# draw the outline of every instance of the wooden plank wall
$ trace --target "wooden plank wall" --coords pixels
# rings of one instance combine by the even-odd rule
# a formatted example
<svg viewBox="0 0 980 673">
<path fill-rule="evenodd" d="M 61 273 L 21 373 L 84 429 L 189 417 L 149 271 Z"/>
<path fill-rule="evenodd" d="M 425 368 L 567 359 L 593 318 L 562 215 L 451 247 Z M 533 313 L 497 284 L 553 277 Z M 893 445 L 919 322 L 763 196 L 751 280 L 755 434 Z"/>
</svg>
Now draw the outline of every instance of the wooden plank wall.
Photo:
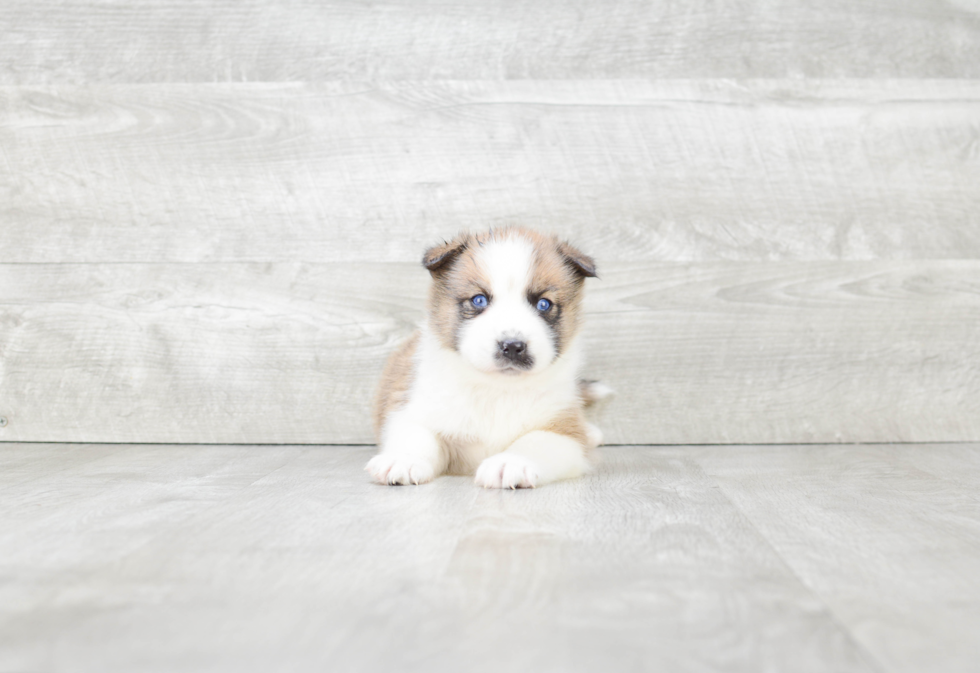
<svg viewBox="0 0 980 673">
<path fill-rule="evenodd" d="M 610 442 L 621 443 L 904 442 L 980 440 L 980 6 L 975 2 L 778 2 L 764 9 L 712 3 L 622 2 L 258 2 L 8 2 L 0 16 L 0 413 L 0 441 L 370 443 L 369 399 L 385 355 L 420 317 L 427 278 L 416 262 L 424 246 L 461 229 L 515 223 L 559 231 L 598 257 L 602 279 L 589 282 L 588 375 L 608 381 L 620 394 L 598 414 Z"/>
</svg>

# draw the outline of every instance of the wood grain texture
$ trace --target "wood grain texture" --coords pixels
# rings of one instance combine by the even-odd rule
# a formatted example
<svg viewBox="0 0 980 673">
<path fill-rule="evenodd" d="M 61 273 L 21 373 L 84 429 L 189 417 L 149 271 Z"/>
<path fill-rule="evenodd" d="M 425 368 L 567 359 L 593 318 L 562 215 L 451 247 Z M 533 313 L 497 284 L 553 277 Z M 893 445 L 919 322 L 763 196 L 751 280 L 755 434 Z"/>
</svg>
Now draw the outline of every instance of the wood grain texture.
<svg viewBox="0 0 980 673">
<path fill-rule="evenodd" d="M 484 491 L 465 478 L 447 477 L 417 489 L 372 485 L 361 469 L 374 448 L 127 446 L 104 458 L 65 470 L 37 466 L 32 484 L 8 484 L 0 471 L 0 508 L 13 514 L 0 520 L 0 666 L 3 670 L 90 671 L 174 670 L 261 671 L 467 670 L 484 671 L 716 670 L 883 671 L 755 530 L 684 449 L 608 449 L 599 470 L 586 478 L 528 491 Z M 0 445 L 0 455 L 31 463 L 38 446 Z M 948 654 L 921 637 L 916 641 L 941 670 Z M 868 511 L 877 505 L 871 494 L 862 501 Z M 66 454 L 97 448 L 64 446 Z"/>
<path fill-rule="evenodd" d="M 837 619 L 875 659 L 890 671 L 975 671 L 980 652 L 980 563 L 980 501 L 977 497 L 980 472 L 980 444 L 950 446 L 800 447 L 766 447 L 732 450 L 714 449 L 696 450 L 696 459 L 808 587 L 826 602 Z"/>
<path fill-rule="evenodd" d="M 980 254 L 980 85 L 977 81 L 713 82 L 438 82 L 212 85 L 0 87 L 0 262 L 286 262 L 417 261 L 424 247 L 464 229 L 515 223 L 561 232 L 604 263 L 626 261 L 977 259 Z"/>
<path fill-rule="evenodd" d="M 0 266 L 0 414 L 10 421 L 0 432 L 0 441 L 308 443 L 371 443 L 370 401 L 385 358 L 421 317 L 428 275 L 417 265 L 377 264 L 30 264 Z M 980 436 L 980 263 L 971 261 L 804 262 L 800 263 L 624 264 L 606 266 L 599 281 L 590 281 L 586 301 L 586 374 L 616 388 L 618 396 L 598 410 L 598 421 L 610 443 L 719 443 L 968 441 Z"/>
<path fill-rule="evenodd" d="M 0 83 L 172 82 L 418 79 L 503 79 L 759 77 L 822 78 L 889 77 L 977 77 L 980 73 L 980 7 L 975 0 L 954 0 L 942 3 L 923 0 L 780 0 L 763 3 L 716 3 L 705 0 L 676 3 L 665 0 L 626 0 L 608 3 L 591 0 L 523 2 L 492 0 L 457 3 L 423 0 L 358 1 L 272 0 L 156 0 L 137 2 L 58 0 L 43 2 L 7 0 L 0 18 Z"/>
<path fill-rule="evenodd" d="M 980 291 L 976 262 L 884 262 L 669 265 L 632 265 L 610 271 L 590 296 L 589 354 L 595 373 L 623 393 L 599 419 L 612 440 L 630 444 L 638 426 L 644 443 L 863 442 L 969 441 L 980 436 L 980 341 Z"/>
</svg>

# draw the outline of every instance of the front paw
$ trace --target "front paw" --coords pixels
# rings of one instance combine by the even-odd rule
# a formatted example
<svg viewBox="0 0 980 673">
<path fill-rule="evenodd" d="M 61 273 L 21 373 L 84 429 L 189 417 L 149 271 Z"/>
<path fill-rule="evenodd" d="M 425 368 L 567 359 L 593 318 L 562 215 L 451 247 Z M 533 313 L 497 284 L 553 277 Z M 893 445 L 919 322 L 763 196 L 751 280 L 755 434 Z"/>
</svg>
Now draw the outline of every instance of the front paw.
<svg viewBox="0 0 980 673">
<path fill-rule="evenodd" d="M 421 484 L 431 481 L 435 475 L 435 471 L 432 465 L 426 461 L 411 457 L 386 454 L 380 454 L 373 457 L 367 464 L 365 469 L 377 483 L 390 485 L 403 484 Z"/>
<path fill-rule="evenodd" d="M 476 471 L 475 480 L 476 484 L 485 488 L 534 488 L 537 484 L 539 478 L 538 469 L 534 462 L 529 459 L 517 454 L 509 454 L 505 452 L 489 457 L 482 462 Z"/>
</svg>

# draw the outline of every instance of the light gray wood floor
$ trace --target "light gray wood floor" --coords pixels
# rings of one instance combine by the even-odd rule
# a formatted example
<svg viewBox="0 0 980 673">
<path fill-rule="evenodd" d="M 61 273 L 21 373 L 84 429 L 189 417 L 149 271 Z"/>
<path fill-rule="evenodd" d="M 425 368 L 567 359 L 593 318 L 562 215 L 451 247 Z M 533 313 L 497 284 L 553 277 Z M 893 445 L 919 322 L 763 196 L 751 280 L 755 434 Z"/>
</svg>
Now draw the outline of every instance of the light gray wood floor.
<svg viewBox="0 0 980 673">
<path fill-rule="evenodd" d="M 661 447 L 606 447 L 598 470 L 586 478 L 526 492 L 483 491 L 461 476 L 410 489 L 374 486 L 360 469 L 374 447 L 0 444 L 0 671 L 306 670 L 775 671 L 971 671 L 980 657 L 980 443 L 927 445 Z"/>
</svg>

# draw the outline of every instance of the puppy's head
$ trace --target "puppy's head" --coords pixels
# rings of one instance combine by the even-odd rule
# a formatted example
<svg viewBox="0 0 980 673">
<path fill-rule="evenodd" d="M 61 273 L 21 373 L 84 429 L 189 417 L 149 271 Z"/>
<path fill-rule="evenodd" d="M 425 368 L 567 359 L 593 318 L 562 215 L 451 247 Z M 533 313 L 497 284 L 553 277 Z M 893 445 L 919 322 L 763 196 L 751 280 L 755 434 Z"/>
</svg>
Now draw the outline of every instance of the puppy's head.
<svg viewBox="0 0 980 673">
<path fill-rule="evenodd" d="M 430 327 L 445 348 L 454 350 L 479 371 L 506 375 L 519 375 L 544 370 L 561 355 L 577 332 L 583 280 L 596 275 L 594 260 L 555 237 L 520 228 L 509 228 L 476 235 L 466 234 L 427 250 L 422 261 L 433 277 L 428 309 Z"/>
</svg>

